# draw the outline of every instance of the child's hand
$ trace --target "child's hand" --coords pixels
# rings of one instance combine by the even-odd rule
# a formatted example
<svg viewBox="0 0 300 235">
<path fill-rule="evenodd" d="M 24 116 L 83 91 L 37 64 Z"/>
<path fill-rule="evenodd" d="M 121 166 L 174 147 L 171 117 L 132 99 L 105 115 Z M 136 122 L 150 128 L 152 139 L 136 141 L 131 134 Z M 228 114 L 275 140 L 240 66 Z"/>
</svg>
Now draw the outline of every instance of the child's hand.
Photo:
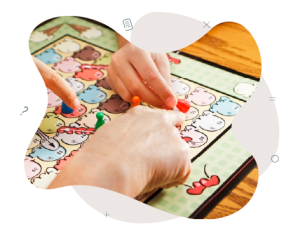
<svg viewBox="0 0 300 235">
<path fill-rule="evenodd" d="M 52 90 L 55 94 L 61 98 L 66 105 L 73 109 L 75 109 L 79 107 L 80 106 L 80 102 L 76 94 L 64 79 L 61 77 L 53 70 L 41 61 L 35 57 L 33 55 L 32 57 L 45 83 L 46 87 Z"/>
<path fill-rule="evenodd" d="M 130 43 L 126 43 L 123 47 L 116 52 L 112 57 L 112 61 L 108 68 L 107 81 L 113 90 L 121 96 L 126 102 L 131 102 L 133 96 L 139 96 L 143 102 L 145 102 L 156 107 L 160 107 L 167 106 L 171 108 L 175 107 L 177 103 L 177 98 L 171 87 L 170 65 L 166 54 L 162 53 L 152 53 L 142 50 Z"/>
<path fill-rule="evenodd" d="M 135 197 L 139 195 L 157 188 L 166 188 L 184 183 L 187 179 L 191 170 L 190 151 L 188 144 L 181 139 L 179 131 L 175 126 L 181 124 L 185 119 L 185 115 L 180 112 L 154 109 L 143 106 L 138 106 L 118 118 L 101 126 L 94 135 L 61 171 L 52 183 L 49 188 L 54 188 L 73 185 L 89 185 L 108 189 L 131 197 Z"/>
</svg>

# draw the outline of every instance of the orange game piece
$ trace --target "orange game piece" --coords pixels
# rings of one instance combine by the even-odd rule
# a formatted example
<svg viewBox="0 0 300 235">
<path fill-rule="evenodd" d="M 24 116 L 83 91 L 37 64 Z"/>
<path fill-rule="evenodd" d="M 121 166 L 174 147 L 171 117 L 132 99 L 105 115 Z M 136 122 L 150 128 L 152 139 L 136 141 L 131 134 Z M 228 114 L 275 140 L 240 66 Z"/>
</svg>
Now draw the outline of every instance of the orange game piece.
<svg viewBox="0 0 300 235">
<path fill-rule="evenodd" d="M 134 107 L 140 104 L 140 100 L 141 101 L 139 96 L 135 96 L 132 98 L 133 104 L 134 102 L 133 107 Z"/>
</svg>

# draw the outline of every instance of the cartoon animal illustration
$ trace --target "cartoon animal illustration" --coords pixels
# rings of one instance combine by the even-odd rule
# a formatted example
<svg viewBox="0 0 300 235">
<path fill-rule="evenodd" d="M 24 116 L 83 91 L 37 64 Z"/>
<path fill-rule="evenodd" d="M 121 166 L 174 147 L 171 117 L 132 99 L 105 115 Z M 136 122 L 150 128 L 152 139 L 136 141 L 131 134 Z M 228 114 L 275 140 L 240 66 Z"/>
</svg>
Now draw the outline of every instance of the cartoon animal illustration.
<svg viewBox="0 0 300 235">
<path fill-rule="evenodd" d="M 30 179 L 34 177 L 40 173 L 42 168 L 40 164 L 36 163 L 33 158 L 29 156 L 25 156 L 24 164 L 25 172 L 26 175 L 28 179 Z"/>
<path fill-rule="evenodd" d="M 109 65 L 111 63 L 111 59 L 113 54 L 111 53 L 105 53 L 107 54 L 103 54 L 105 55 L 101 57 L 94 61 L 94 64 L 99 65 L 97 64 L 105 65 Z"/>
<path fill-rule="evenodd" d="M 122 99 L 119 95 L 115 94 L 114 93 L 111 97 L 104 102 L 99 104 L 98 110 L 105 110 L 110 113 L 116 114 L 123 113 L 129 109 L 130 105 L 131 104 L 127 102 Z"/>
<path fill-rule="evenodd" d="M 87 108 L 83 105 L 81 104 L 76 110 L 74 109 L 72 113 L 68 114 L 62 113 L 61 106 L 57 106 L 55 110 L 54 109 L 54 113 L 58 115 L 59 114 L 60 114 L 65 117 L 68 118 L 75 118 L 80 116 L 84 114 L 87 110 Z"/>
<path fill-rule="evenodd" d="M 186 114 L 185 112 L 186 119 L 184 120 L 188 121 L 186 120 L 191 120 L 198 116 L 199 112 L 200 111 L 196 108 L 192 106 L 191 106 L 188 112 Z"/>
<path fill-rule="evenodd" d="M 194 127 L 190 125 L 185 126 L 185 129 L 180 132 L 181 136 L 181 138 L 187 142 L 191 148 L 194 148 L 199 147 L 203 145 L 207 142 L 208 138 L 205 134 L 201 132 Z"/>
<path fill-rule="evenodd" d="M 72 57 L 75 58 L 77 58 L 86 61 L 93 61 L 100 57 L 101 55 L 101 53 L 93 48 L 94 47 L 89 46 L 85 46 L 84 48 L 79 51 L 74 53 Z"/>
<path fill-rule="evenodd" d="M 195 128 L 199 128 L 199 127 L 204 130 L 211 131 L 216 131 L 222 129 L 225 125 L 225 121 L 221 118 L 217 116 L 216 115 L 216 114 L 209 111 L 204 111 L 202 115 L 195 119 L 191 125 L 195 127 Z"/>
<path fill-rule="evenodd" d="M 60 159 L 56 161 L 57 163 L 58 164 L 54 165 L 54 168 L 58 170 L 61 170 L 69 161 L 79 150 L 73 150 L 69 155 L 64 157 L 64 159 Z"/>
<path fill-rule="evenodd" d="M 99 89 L 99 87 L 92 85 L 89 86 L 89 87 L 82 92 L 77 94 L 79 100 L 82 100 L 87 103 L 93 104 L 101 102 L 105 99 L 106 99 L 107 95 L 106 93 Z"/>
<path fill-rule="evenodd" d="M 171 57 L 168 53 L 167 55 L 168 59 L 171 65 L 172 61 L 174 64 L 178 64 L 182 61 L 179 59 L 175 59 L 177 58 Z"/>
<path fill-rule="evenodd" d="M 46 64 L 51 64 L 56 63 L 61 60 L 62 56 L 59 54 L 54 51 L 56 50 L 50 49 L 46 49 L 45 51 L 40 54 L 34 56 L 36 57 L 36 58 L 40 60 Z"/>
<path fill-rule="evenodd" d="M 28 147 L 28 150 L 36 147 L 40 144 L 41 138 L 36 134 L 35 134 L 32 139 Z"/>
<path fill-rule="evenodd" d="M 101 111 L 98 109 L 92 109 L 90 112 L 78 118 L 77 123 L 82 126 L 85 126 L 89 128 L 95 128 L 96 123 L 98 119 L 97 120 L 96 114 Z M 103 119 L 105 123 L 109 122 L 111 120 L 110 117 L 105 114 Z"/>
<path fill-rule="evenodd" d="M 74 76 L 76 78 L 80 78 L 84 80 L 89 81 L 97 80 L 103 77 L 104 73 L 99 69 L 106 69 L 106 67 L 105 66 L 95 65 L 83 65 L 80 67 L 82 71 L 76 72 Z"/>
<path fill-rule="evenodd" d="M 66 125 L 65 124 L 65 122 L 63 120 L 59 118 L 59 116 L 54 113 L 48 112 L 50 113 L 46 113 L 42 121 L 42 122 L 39 127 L 40 130 L 45 133 L 55 133 L 59 127 Z"/>
<path fill-rule="evenodd" d="M 190 91 L 190 86 L 182 81 L 183 80 L 180 80 L 176 78 L 172 77 L 171 79 L 173 91 L 174 90 L 178 96 L 186 94 Z"/>
<path fill-rule="evenodd" d="M 48 98 L 48 102 L 47 106 L 48 108 L 57 106 L 61 104 L 62 102 L 62 101 L 52 90 L 48 89 L 47 90 Z"/>
<path fill-rule="evenodd" d="M 49 35 L 49 36 L 43 32 L 38 31 L 34 31 L 30 36 L 30 39 L 28 39 L 32 42 L 40 42 L 51 39 L 54 37 L 51 35 Z"/>
<path fill-rule="evenodd" d="M 80 45 L 70 38 L 66 38 L 68 39 L 65 39 L 57 44 L 54 45 L 53 49 L 57 50 L 64 53 L 72 53 L 78 51 L 80 49 Z"/>
<path fill-rule="evenodd" d="M 58 170 L 53 167 L 48 167 L 45 172 L 39 175 L 39 177 L 37 177 L 32 180 L 32 184 L 38 188 L 44 189 L 48 188 L 48 187 L 54 179 L 59 172 Z"/>
<path fill-rule="evenodd" d="M 68 77 L 66 80 L 69 84 L 75 93 L 79 92 L 80 91 L 84 88 L 85 85 L 77 79 L 73 77 Z"/>
<path fill-rule="evenodd" d="M 29 40 L 32 42 L 40 42 L 51 39 L 53 38 L 53 34 L 63 25 L 61 24 L 56 26 L 55 26 L 51 28 L 47 29 L 43 31 L 33 31 L 31 35 Z"/>
<path fill-rule="evenodd" d="M 60 70 L 62 72 L 66 73 L 70 73 L 75 72 L 80 70 L 81 63 L 80 63 L 77 61 L 72 57 L 66 57 L 65 60 L 64 60 L 60 62 L 55 64 L 52 68 L 55 70 Z"/>
<path fill-rule="evenodd" d="M 234 92 L 240 95 L 242 95 L 246 98 L 250 98 L 253 94 L 255 91 L 257 87 L 257 84 L 244 83 L 241 83 L 237 84 L 234 88 Z"/>
<path fill-rule="evenodd" d="M 208 179 L 202 178 L 198 181 L 193 182 L 193 188 L 187 185 L 184 185 L 190 187 L 190 189 L 187 189 L 187 193 L 191 195 L 201 195 L 203 191 L 207 188 L 218 185 L 220 182 L 220 180 L 218 176 L 216 175 L 211 175 L 211 177 L 208 176 L 206 172 L 206 164 L 204 167 L 204 172 L 207 178 Z"/>
<path fill-rule="evenodd" d="M 215 102 L 216 98 L 213 94 L 209 93 L 204 89 L 200 87 L 198 87 L 194 90 L 196 91 L 191 92 L 191 94 L 185 96 L 185 99 L 190 102 L 194 103 L 196 105 L 203 106 L 213 104 L 211 103 Z"/>
<path fill-rule="evenodd" d="M 97 28 L 94 26 L 87 27 L 78 25 L 71 24 L 67 24 L 78 32 L 80 33 L 80 37 L 86 38 L 89 39 L 94 39 L 100 37 L 102 35 L 102 31 Z"/>
<path fill-rule="evenodd" d="M 105 77 L 102 79 L 97 80 L 97 81 L 95 85 L 95 86 L 102 87 L 108 90 L 112 90 L 108 83 L 107 82 L 106 77 Z"/>
<path fill-rule="evenodd" d="M 40 148 L 33 149 L 33 150 L 29 155 L 30 157 L 35 158 L 37 157 L 38 158 L 43 161 L 49 162 L 50 161 L 55 161 L 58 159 L 62 158 L 66 154 L 66 150 L 65 148 L 61 146 L 57 149 L 53 151 L 45 148 L 42 146 L 38 147 Z"/>
<path fill-rule="evenodd" d="M 75 145 L 80 144 L 88 139 L 89 135 L 85 134 L 84 132 L 80 131 L 80 126 L 76 123 L 71 123 L 69 127 L 63 127 L 59 129 L 58 130 L 55 137 L 53 138 L 57 140 L 57 141 L 61 141 L 66 144 L 71 145 Z M 63 129 L 62 131 L 60 130 Z"/>
<path fill-rule="evenodd" d="M 222 96 L 219 101 L 215 102 L 217 103 L 211 105 L 210 111 L 213 112 L 217 112 L 222 115 L 227 116 L 232 116 L 236 115 L 236 113 L 240 110 L 241 106 L 238 104 L 234 102 L 229 98 L 224 96 Z"/>
</svg>

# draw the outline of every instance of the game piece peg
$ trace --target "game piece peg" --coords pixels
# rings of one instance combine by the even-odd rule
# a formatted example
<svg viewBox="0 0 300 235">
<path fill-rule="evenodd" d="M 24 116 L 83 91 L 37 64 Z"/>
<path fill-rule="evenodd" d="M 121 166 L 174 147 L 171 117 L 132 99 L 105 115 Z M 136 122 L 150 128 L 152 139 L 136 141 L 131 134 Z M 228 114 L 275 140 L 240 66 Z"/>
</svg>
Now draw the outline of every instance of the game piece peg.
<svg viewBox="0 0 300 235">
<path fill-rule="evenodd" d="M 139 96 L 135 96 L 132 98 L 133 104 L 134 102 L 133 107 L 134 107 L 140 104 L 140 100 L 141 101 Z"/>
<path fill-rule="evenodd" d="M 74 110 L 70 108 L 63 102 L 62 103 L 61 108 L 61 112 L 65 114 L 69 114 L 73 112 Z"/>
<path fill-rule="evenodd" d="M 96 115 L 97 120 L 98 119 L 96 124 L 95 127 L 95 131 L 104 124 L 105 124 L 104 119 L 103 121 L 104 115 L 102 112 L 98 112 Z"/>
<path fill-rule="evenodd" d="M 178 110 L 184 113 L 187 113 L 189 110 L 191 106 L 189 101 L 182 99 L 178 99 L 178 101 L 176 107 Z"/>
</svg>

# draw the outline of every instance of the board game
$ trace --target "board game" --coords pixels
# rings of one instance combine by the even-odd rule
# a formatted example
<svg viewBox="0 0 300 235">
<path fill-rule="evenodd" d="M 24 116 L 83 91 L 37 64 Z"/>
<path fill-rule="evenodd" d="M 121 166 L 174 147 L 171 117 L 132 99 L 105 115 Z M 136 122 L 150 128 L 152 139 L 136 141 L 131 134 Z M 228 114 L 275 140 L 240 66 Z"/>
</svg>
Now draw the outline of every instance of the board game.
<svg viewBox="0 0 300 235">
<path fill-rule="evenodd" d="M 189 178 L 185 184 L 168 189 L 158 189 L 144 195 L 140 195 L 135 199 L 159 209 L 179 216 L 193 218 L 202 218 L 227 194 L 238 184 L 256 164 L 254 159 L 249 152 L 241 146 L 232 134 L 231 127 L 234 116 L 251 96 L 255 90 L 259 80 L 218 66 L 202 60 L 196 57 L 178 51 L 168 53 L 172 76 L 172 86 L 179 98 L 188 100 L 191 104 L 191 108 L 186 115 L 186 120 L 178 129 L 182 139 L 186 141 L 190 148 L 190 156 L 192 163 L 192 170 Z M 42 122 L 32 139 L 27 149 L 24 163 L 26 175 L 30 183 L 39 188 L 47 188 L 54 178 L 70 159 L 77 156 L 75 155 L 94 134 L 96 121 L 96 112 L 104 112 L 104 122 L 109 122 L 126 113 L 133 106 L 113 92 L 106 81 L 107 68 L 111 61 L 111 56 L 118 48 L 116 33 L 105 25 L 77 17 L 59 17 L 46 22 L 35 29 L 31 34 L 29 44 L 31 54 L 45 63 L 65 79 L 76 93 L 81 101 L 81 106 L 70 114 L 61 113 L 61 99 L 48 88 L 48 99 L 47 110 Z"/>
</svg>

